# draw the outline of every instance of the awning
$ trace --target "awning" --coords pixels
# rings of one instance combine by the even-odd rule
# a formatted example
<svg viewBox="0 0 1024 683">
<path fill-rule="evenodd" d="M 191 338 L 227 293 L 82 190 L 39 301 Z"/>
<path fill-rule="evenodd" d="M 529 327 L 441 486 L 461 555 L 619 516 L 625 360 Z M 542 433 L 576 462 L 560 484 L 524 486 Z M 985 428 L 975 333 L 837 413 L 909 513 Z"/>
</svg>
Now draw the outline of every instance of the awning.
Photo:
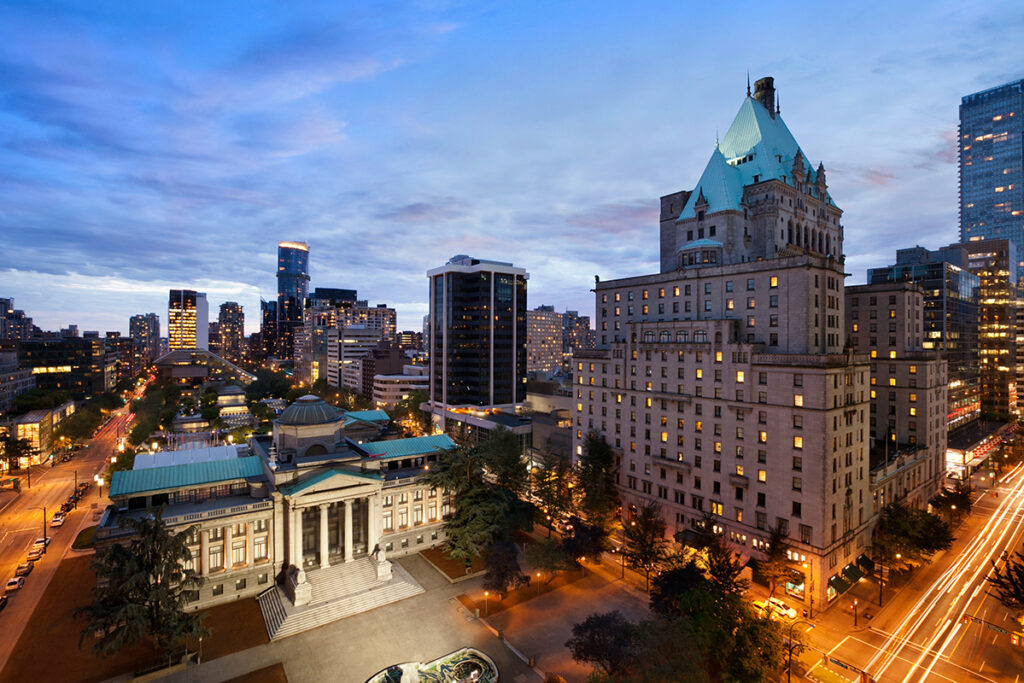
<svg viewBox="0 0 1024 683">
<path fill-rule="evenodd" d="M 851 563 L 846 566 L 843 570 L 842 573 L 845 579 L 851 583 L 855 583 L 863 578 L 864 574 L 855 564 Z"/>
<path fill-rule="evenodd" d="M 838 575 L 829 578 L 828 584 L 837 594 L 841 594 L 847 591 L 852 586 Z"/>
<path fill-rule="evenodd" d="M 875 563 L 864 554 L 862 554 L 857 558 L 856 563 L 862 570 L 866 574 L 874 574 Z"/>
</svg>

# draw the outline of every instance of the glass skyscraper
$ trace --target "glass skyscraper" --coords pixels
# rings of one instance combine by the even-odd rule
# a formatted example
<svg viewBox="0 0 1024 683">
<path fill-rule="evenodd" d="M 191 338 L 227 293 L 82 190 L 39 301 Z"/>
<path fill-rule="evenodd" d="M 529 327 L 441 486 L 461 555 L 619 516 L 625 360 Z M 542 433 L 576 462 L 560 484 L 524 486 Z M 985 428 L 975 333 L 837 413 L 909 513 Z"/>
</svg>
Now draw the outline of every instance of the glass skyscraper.
<svg viewBox="0 0 1024 683">
<path fill-rule="evenodd" d="M 309 247 L 305 242 L 285 242 L 278 243 L 278 266 L 277 275 L 278 287 L 277 310 L 277 323 L 278 357 L 286 359 L 293 358 L 295 330 L 303 325 L 303 310 L 308 293 L 309 279 L 308 261 L 309 257 Z"/>
<path fill-rule="evenodd" d="M 965 242 L 987 239 L 1010 239 L 1019 250 L 1024 244 L 1024 110 L 1024 79 L 962 97 L 960 108 L 959 146 L 960 194 L 960 239 Z M 1024 261 L 1016 260 L 1014 281 L 1024 276 Z"/>
</svg>

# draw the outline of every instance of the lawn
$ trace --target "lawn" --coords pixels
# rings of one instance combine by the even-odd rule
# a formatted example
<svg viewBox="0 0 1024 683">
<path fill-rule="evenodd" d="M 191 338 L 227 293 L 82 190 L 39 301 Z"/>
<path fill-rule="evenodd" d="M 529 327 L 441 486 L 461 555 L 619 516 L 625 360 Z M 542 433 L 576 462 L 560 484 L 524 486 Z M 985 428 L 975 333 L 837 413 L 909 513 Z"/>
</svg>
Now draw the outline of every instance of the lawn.
<svg viewBox="0 0 1024 683">
<path fill-rule="evenodd" d="M 26 626 L 10 658 L 0 673 L 0 681 L 97 681 L 147 668 L 161 662 L 163 654 L 147 642 L 134 645 L 107 659 L 98 658 L 90 652 L 91 638 L 78 647 L 79 635 L 85 624 L 83 619 L 73 617 L 73 610 L 89 602 L 96 579 L 89 567 L 92 556 L 68 558 L 61 563 Z M 203 658 L 208 660 L 268 642 L 266 631 L 258 606 L 251 598 L 208 609 L 206 623 L 212 634 L 203 643 Z M 53 652 L 54 644 L 59 644 L 60 657 L 47 657 L 44 653 Z"/>
<path fill-rule="evenodd" d="M 439 548 L 432 548 L 420 552 L 422 556 L 431 564 L 445 575 L 449 581 L 456 581 L 485 570 L 483 558 L 475 557 L 468 573 L 463 561 L 450 558 Z"/>
</svg>

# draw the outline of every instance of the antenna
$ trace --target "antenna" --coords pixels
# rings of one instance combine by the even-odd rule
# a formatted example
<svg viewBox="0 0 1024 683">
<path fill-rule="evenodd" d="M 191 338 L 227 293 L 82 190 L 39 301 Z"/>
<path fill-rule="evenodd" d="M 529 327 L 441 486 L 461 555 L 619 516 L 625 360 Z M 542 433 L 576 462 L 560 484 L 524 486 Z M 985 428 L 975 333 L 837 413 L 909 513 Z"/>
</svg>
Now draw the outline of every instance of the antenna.
<svg viewBox="0 0 1024 683">
<path fill-rule="evenodd" d="M 749 68 L 747 71 L 747 97 L 751 97 L 751 92 L 750 79 Z"/>
<path fill-rule="evenodd" d="M 777 92 L 776 95 L 776 114 L 780 114 L 781 113 L 780 102 L 780 96 Z"/>
</svg>

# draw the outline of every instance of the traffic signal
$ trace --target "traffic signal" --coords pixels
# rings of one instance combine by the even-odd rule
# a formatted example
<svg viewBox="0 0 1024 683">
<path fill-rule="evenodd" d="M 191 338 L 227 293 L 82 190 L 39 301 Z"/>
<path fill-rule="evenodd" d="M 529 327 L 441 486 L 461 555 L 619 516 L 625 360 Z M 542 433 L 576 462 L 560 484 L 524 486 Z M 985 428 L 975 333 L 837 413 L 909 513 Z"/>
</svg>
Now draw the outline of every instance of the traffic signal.
<svg viewBox="0 0 1024 683">
<path fill-rule="evenodd" d="M 961 623 L 965 624 L 969 623 L 970 619 L 970 617 L 966 615 L 963 615 L 961 619 Z"/>
<path fill-rule="evenodd" d="M 1011 644 L 1015 646 L 1019 646 L 1020 644 L 1020 635 L 1017 633 L 1011 633 Z"/>
</svg>

